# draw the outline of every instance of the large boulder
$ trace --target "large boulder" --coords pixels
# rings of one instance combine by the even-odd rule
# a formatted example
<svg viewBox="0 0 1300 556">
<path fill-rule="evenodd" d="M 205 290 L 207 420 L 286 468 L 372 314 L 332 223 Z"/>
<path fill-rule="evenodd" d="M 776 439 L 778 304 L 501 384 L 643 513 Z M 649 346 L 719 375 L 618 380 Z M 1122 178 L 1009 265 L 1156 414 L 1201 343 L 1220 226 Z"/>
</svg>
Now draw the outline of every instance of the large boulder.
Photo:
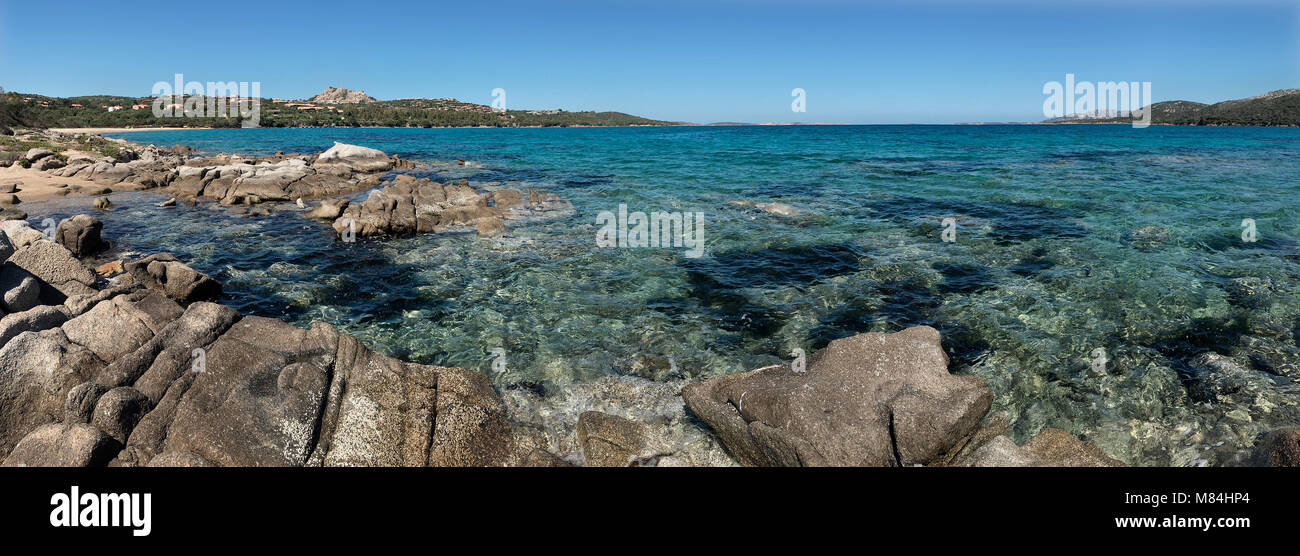
<svg viewBox="0 0 1300 556">
<path fill-rule="evenodd" d="M 15 247 L 9 238 L 7 233 L 0 233 L 0 262 L 6 261 L 15 251 Z"/>
<path fill-rule="evenodd" d="M 154 403 L 159 402 L 173 383 L 186 371 L 193 370 L 195 357 L 193 351 L 197 347 L 209 345 L 230 328 L 240 317 L 237 311 L 229 307 L 207 302 L 196 302 L 187 307 L 182 314 L 162 327 L 153 337 L 130 353 L 118 358 L 105 367 L 96 377 L 97 382 L 107 387 L 132 385 Z"/>
<path fill-rule="evenodd" d="M 85 313 L 64 323 L 61 328 L 70 340 L 93 351 L 102 361 L 111 362 L 143 345 L 168 323 L 179 315 L 179 308 L 161 313 L 148 311 L 149 306 L 136 303 L 128 296 L 117 296 L 100 302 Z"/>
<path fill-rule="evenodd" d="M 385 153 L 376 149 L 335 142 L 333 146 L 318 156 L 316 161 L 316 165 L 337 165 L 358 172 L 374 172 L 392 169 L 395 162 Z"/>
<path fill-rule="evenodd" d="M 68 315 L 54 306 L 41 305 L 20 313 L 12 313 L 0 318 L 0 346 L 6 345 L 12 339 L 25 332 L 37 332 L 60 326 L 68 319 Z"/>
<path fill-rule="evenodd" d="M 0 350 L 0 458 L 8 453 L 20 439 L 39 426 L 60 421 L 64 414 L 65 401 L 73 388 L 89 380 L 102 363 L 90 351 L 69 341 L 59 328 L 34 332 L 26 332 L 4 343 Z"/>
<path fill-rule="evenodd" d="M 973 436 L 991 405 L 992 393 L 980 377 L 949 374 L 938 331 L 920 325 L 893 334 L 867 333 L 833 341 L 810 358 L 805 372 L 797 373 L 789 366 L 774 366 L 694 383 L 683 388 L 682 395 L 690 409 L 716 431 L 731 454 L 743 464 L 753 466 L 910 466 L 940 460 Z"/>
<path fill-rule="evenodd" d="M 508 464 L 513 451 L 512 438 L 502 402 L 484 375 L 463 369 L 405 363 L 373 352 L 349 335 L 338 335 L 337 357 L 321 427 L 321 437 L 309 464 L 335 466 L 494 466 Z M 327 325 L 318 322 L 314 328 L 337 333 Z"/>
<path fill-rule="evenodd" d="M 265 162 L 254 166 L 235 179 L 227 195 L 253 196 L 262 201 L 281 201 L 289 198 L 286 188 L 291 184 L 307 176 L 310 171 L 304 159 L 289 159 L 274 164 Z"/>
<path fill-rule="evenodd" d="M 103 432 L 93 426 L 81 423 L 50 424 L 39 427 L 21 440 L 4 461 L 4 467 L 97 467 L 106 465 L 120 449 L 120 444 Z"/>
<path fill-rule="evenodd" d="M 304 217 L 332 222 L 342 214 L 349 204 L 348 199 L 324 199 L 316 206 L 304 213 Z"/>
<path fill-rule="evenodd" d="M 59 222 L 56 229 L 56 241 L 70 251 L 74 256 L 81 257 L 95 254 L 106 247 L 101 238 L 103 224 L 99 219 L 85 214 L 79 214 Z"/>
<path fill-rule="evenodd" d="M 26 311 L 37 306 L 39 302 L 40 288 L 38 280 L 28 272 L 10 263 L 4 263 L 0 268 L 0 293 L 3 297 L 0 303 L 6 313 L 14 313 Z"/>
<path fill-rule="evenodd" d="M 204 350 L 204 364 L 186 377 L 192 382 L 176 405 L 161 451 L 186 451 L 220 466 L 299 466 L 305 463 L 313 447 L 316 423 L 324 403 L 334 351 L 334 338 L 327 334 L 314 334 L 273 319 L 246 316 Z"/>
<path fill-rule="evenodd" d="M 203 365 L 177 375 L 155 408 L 142 418 L 129 436 L 126 450 L 119 458 L 119 465 L 151 465 L 164 454 L 182 454 L 157 464 L 203 463 L 224 466 L 286 466 L 309 465 L 344 466 L 504 465 L 513 454 L 512 438 L 501 401 L 483 375 L 465 370 L 412 364 L 374 353 L 356 340 L 321 322 L 305 331 L 272 318 L 244 317 L 203 350 Z"/>
<path fill-rule="evenodd" d="M 197 271 L 168 254 L 160 253 L 123 264 L 125 270 L 141 284 L 148 288 L 165 293 L 169 297 L 182 303 L 217 299 L 221 292 L 221 284 L 207 275 Z"/>
<path fill-rule="evenodd" d="M 49 156 L 35 162 L 31 166 L 31 168 L 40 171 L 45 171 L 64 167 L 66 164 L 62 159 L 53 156 Z"/>
<path fill-rule="evenodd" d="M 55 154 L 52 150 L 45 148 L 31 148 L 25 154 L 23 158 L 29 161 L 36 161 Z"/>
<path fill-rule="evenodd" d="M 23 269 L 39 280 L 42 284 L 51 286 L 54 291 L 44 293 L 57 294 L 62 297 L 70 297 L 95 293 L 96 278 L 93 271 L 78 260 L 67 248 L 46 239 L 42 233 L 31 228 L 26 222 L 16 221 L 4 222 L 4 232 L 16 250 L 8 259 L 9 262 Z M 61 299 L 45 299 L 52 304 L 61 303 Z"/>
<path fill-rule="evenodd" d="M 111 437 L 119 443 L 125 443 L 131 431 L 139 421 L 152 407 L 150 400 L 136 389 L 128 387 L 119 387 L 108 391 L 99 398 L 93 413 L 91 424 Z"/>
</svg>

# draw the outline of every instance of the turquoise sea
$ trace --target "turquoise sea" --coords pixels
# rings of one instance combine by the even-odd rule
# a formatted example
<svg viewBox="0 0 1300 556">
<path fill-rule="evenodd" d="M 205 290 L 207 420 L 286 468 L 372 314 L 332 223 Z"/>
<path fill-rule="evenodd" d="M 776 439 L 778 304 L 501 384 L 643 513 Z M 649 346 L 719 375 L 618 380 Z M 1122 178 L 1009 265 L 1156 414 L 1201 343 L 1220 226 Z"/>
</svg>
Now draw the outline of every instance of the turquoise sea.
<svg viewBox="0 0 1300 556">
<path fill-rule="evenodd" d="M 468 233 L 338 242 L 329 227 L 303 218 L 289 203 L 267 217 L 234 216 L 210 204 L 161 210 L 155 193 L 114 194 L 118 207 L 99 216 L 118 251 L 170 252 L 224 283 L 226 302 L 248 313 L 282 318 L 303 326 L 322 319 L 397 357 L 488 372 L 500 389 L 525 388 L 548 395 L 599 376 L 636 373 L 664 380 L 734 373 L 788 360 L 792 349 L 816 350 L 837 337 L 927 323 L 941 330 L 955 371 L 987 379 L 1019 442 L 1047 426 L 1064 428 L 1096 443 L 1113 456 L 1137 465 L 1230 465 L 1239 463 L 1263 431 L 1300 424 L 1300 129 L 1199 128 L 1072 125 L 1066 126 L 799 126 L 542 129 L 276 129 L 137 132 L 117 135 L 140 143 L 186 144 L 205 152 L 315 152 L 340 140 L 439 165 L 421 173 L 437 179 L 467 179 L 481 191 L 500 187 L 549 189 L 572 202 L 577 215 L 560 220 L 513 223 L 507 236 L 485 240 Z M 595 244 L 598 212 L 628 210 L 703 212 L 706 256 L 692 260 L 678 249 L 600 249 Z M 785 218 L 731 202 L 784 202 L 800 212 Z M 79 212 L 70 206 L 32 207 L 33 220 Z M 493 348 L 507 350 L 505 372 L 493 371 Z M 942 241 L 943 218 L 955 220 L 955 242 Z M 1255 221 L 1255 241 L 1243 241 L 1244 219 Z"/>
</svg>

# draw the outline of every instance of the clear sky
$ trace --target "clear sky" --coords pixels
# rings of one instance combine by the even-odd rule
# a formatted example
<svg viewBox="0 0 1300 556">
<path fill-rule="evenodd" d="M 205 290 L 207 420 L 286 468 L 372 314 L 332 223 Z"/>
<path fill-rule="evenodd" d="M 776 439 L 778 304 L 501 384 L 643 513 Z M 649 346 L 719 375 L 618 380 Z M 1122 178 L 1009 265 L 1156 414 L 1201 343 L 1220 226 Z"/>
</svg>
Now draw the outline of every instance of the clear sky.
<svg viewBox="0 0 1300 556">
<path fill-rule="evenodd" d="M 332 2 L 270 0 L 240 7 L 241 2 L 50 2 L 0 0 L 0 88 L 57 96 L 100 94 L 148 96 L 154 83 L 182 72 L 189 81 L 260 81 L 263 97 L 306 98 L 331 85 L 362 90 L 377 98 L 448 97 L 489 105 L 493 88 L 505 88 L 508 107 L 614 110 L 674 121 L 929 123 L 1042 120 L 1043 84 L 1072 73 L 1087 81 L 1151 81 L 1154 101 L 1180 99 L 1211 102 L 1300 86 L 1300 0 L 1283 0 L 915 1 L 581 1 Z M 791 112 L 791 90 L 806 90 L 807 112 Z"/>
</svg>

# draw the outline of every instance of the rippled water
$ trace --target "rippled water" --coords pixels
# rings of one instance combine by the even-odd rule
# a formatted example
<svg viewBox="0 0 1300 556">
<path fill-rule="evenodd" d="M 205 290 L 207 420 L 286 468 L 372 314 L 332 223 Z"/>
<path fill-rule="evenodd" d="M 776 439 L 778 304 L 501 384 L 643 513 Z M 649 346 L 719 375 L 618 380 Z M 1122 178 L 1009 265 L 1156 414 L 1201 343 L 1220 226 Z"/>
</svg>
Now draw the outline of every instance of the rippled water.
<svg viewBox="0 0 1300 556">
<path fill-rule="evenodd" d="M 151 194 L 114 195 L 119 207 L 103 215 L 106 237 L 139 252 L 169 251 L 224 282 L 227 302 L 245 311 L 306 324 L 323 319 L 395 356 L 488 372 L 500 387 L 556 394 L 571 384 L 611 374 L 640 374 L 664 380 L 734 373 L 781 361 L 796 347 L 811 351 L 840 336 L 928 323 L 941 330 L 955 370 L 987 378 L 1019 441 L 1048 425 L 1069 429 L 1129 463 L 1152 465 L 1235 465 L 1264 430 L 1300 424 L 1300 374 L 1285 375 L 1299 365 L 1300 225 L 1296 204 L 1300 175 L 1300 129 L 1073 126 L 911 126 L 384 130 L 360 129 L 166 131 L 122 134 L 132 141 L 190 145 L 207 152 L 312 152 L 342 140 L 433 163 L 465 159 L 484 167 L 439 166 L 435 178 L 468 178 L 482 190 L 502 186 L 548 188 L 573 202 L 578 214 L 566 220 L 514 224 L 506 237 L 482 240 L 471 233 L 336 242 L 328 227 L 304 219 L 288 204 L 269 217 L 236 216 L 209 205 L 161 209 Z M 596 214 L 622 204 L 632 209 L 704 212 L 707 256 L 687 259 L 680 249 L 597 249 Z M 803 213 L 788 219 L 728 203 L 738 199 L 785 202 Z M 1238 367 L 1211 371 L 1196 361 L 1205 351 L 1228 355 Z M 26 207 L 34 219 L 75 212 L 67 203 Z M 492 372 L 492 348 L 507 349 L 506 372 Z M 944 217 L 957 218 L 956 242 L 941 241 Z M 1255 220 L 1258 242 L 1242 242 L 1241 222 Z M 1256 277 L 1258 294 L 1244 294 L 1231 280 Z M 1132 232 L 1150 225 L 1161 229 L 1135 238 Z"/>
</svg>

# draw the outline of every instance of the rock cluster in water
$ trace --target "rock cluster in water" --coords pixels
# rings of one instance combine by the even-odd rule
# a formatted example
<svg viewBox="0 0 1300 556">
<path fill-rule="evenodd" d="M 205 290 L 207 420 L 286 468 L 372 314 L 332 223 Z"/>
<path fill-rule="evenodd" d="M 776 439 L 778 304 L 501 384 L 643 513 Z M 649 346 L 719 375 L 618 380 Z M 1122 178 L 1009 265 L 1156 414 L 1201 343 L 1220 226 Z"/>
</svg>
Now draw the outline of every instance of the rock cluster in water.
<svg viewBox="0 0 1300 556">
<path fill-rule="evenodd" d="M 491 236 L 504 232 L 504 221 L 523 218 L 547 218 L 572 215 L 572 204 L 551 193 L 530 190 L 526 193 L 511 189 L 502 189 L 488 193 L 481 193 L 470 187 L 466 180 L 446 185 L 426 179 L 417 179 L 408 175 L 397 175 L 389 185 L 372 191 L 363 202 L 352 204 L 343 201 L 323 202 L 306 216 L 329 220 L 338 234 L 354 233 L 358 236 L 385 235 L 405 235 L 417 233 L 440 232 L 456 227 L 474 225 L 480 235 Z"/>
<path fill-rule="evenodd" d="M 229 205 L 319 198 L 352 193 L 377 185 L 380 173 L 391 170 L 414 168 L 413 163 L 366 147 L 337 143 L 329 149 L 316 155 L 276 155 L 253 157 L 225 154 L 208 157 L 191 157 L 185 148 L 162 149 L 152 146 L 141 148 L 135 160 L 117 161 L 107 158 L 73 158 L 65 166 L 47 171 L 53 176 L 83 179 L 107 186 L 123 185 L 135 189 L 163 189 L 182 199 L 206 199 Z"/>
</svg>

